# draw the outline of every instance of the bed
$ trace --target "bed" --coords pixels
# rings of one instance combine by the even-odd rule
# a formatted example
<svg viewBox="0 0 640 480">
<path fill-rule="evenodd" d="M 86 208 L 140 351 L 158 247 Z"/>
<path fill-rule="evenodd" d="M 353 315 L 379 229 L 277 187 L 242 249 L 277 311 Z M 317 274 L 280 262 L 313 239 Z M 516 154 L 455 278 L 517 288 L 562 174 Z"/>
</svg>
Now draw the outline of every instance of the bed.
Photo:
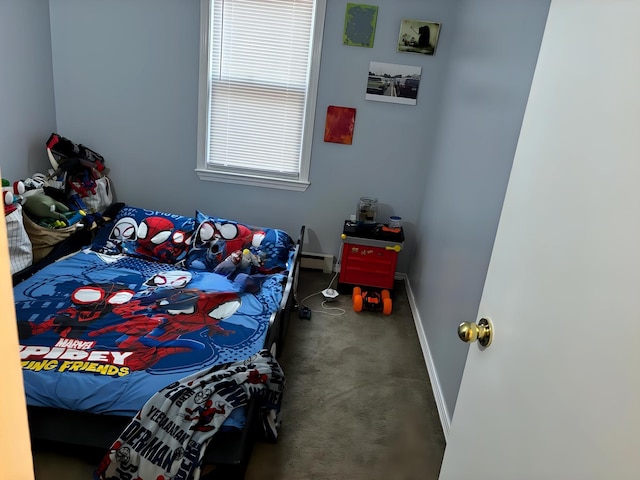
<svg viewBox="0 0 640 480">
<path fill-rule="evenodd" d="M 295 290 L 305 227 L 295 241 L 283 230 L 253 226 L 196 211 L 194 218 L 125 205 L 96 233 L 90 245 L 48 265 L 13 287 L 20 342 L 20 350 L 33 444 L 57 445 L 66 448 L 88 448 L 104 453 L 141 408 L 158 391 L 196 373 L 245 360 L 258 352 L 268 351 L 277 359 L 284 345 L 289 316 L 295 303 Z M 215 478 L 242 478 L 257 432 L 262 432 L 261 401 L 253 399 L 233 410 L 209 442 L 202 464 L 214 466 Z"/>
</svg>

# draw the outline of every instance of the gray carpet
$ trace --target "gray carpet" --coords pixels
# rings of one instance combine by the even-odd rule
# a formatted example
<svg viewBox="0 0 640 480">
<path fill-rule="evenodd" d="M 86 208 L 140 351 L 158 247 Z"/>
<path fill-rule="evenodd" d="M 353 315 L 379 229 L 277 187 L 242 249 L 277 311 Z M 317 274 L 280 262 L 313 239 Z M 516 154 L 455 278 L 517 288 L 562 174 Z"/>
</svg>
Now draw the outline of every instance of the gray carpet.
<svg viewBox="0 0 640 480">
<path fill-rule="evenodd" d="M 377 312 L 353 313 L 350 296 L 344 295 L 327 305 L 344 308 L 345 315 L 335 316 L 314 312 L 311 320 L 301 320 L 294 315 L 289 328 L 286 347 L 280 360 L 288 380 L 283 401 L 283 424 L 278 444 L 259 443 L 254 449 L 245 480 L 377 480 L 428 480 L 437 479 L 444 450 L 444 438 L 403 283 L 397 282 L 392 315 L 387 316 Z M 35 453 L 34 461 L 37 480 L 90 480 L 95 466 L 71 456 L 47 453 Z M 333 276 L 319 272 L 301 271 L 298 300 L 326 288 Z M 321 311 L 322 295 L 309 298 L 305 303 L 314 310 Z"/>
<path fill-rule="evenodd" d="M 293 479 L 308 480 L 350 479 L 423 480 L 437 479 L 444 450 L 444 438 L 403 282 L 397 282 L 392 314 L 387 317 L 379 312 L 353 312 L 350 295 L 343 295 L 326 306 L 340 307 L 346 311 L 341 317 L 314 312 L 311 320 L 292 319 L 281 363 L 288 379 L 283 402 L 283 423 L 279 441 L 276 445 L 258 444 L 254 450 L 246 476 L 247 480 Z M 301 271 L 298 300 L 326 288 L 333 276 L 317 272 Z M 313 310 L 322 311 L 322 294 L 304 301 Z"/>
</svg>

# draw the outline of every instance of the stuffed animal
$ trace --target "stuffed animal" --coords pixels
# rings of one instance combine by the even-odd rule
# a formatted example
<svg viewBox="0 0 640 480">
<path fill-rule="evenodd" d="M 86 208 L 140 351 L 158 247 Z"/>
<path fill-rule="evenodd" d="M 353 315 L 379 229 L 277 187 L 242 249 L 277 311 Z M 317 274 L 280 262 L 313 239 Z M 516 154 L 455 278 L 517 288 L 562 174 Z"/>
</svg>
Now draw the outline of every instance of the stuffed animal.
<svg viewBox="0 0 640 480">
<path fill-rule="evenodd" d="M 248 249 L 241 250 L 237 250 L 228 255 L 227 258 L 214 268 L 214 272 L 231 278 L 240 273 L 252 273 L 252 267 L 259 267 L 262 263 L 260 258 Z"/>
<path fill-rule="evenodd" d="M 3 200 L 5 205 L 10 205 L 16 202 L 21 202 L 22 198 L 21 196 L 25 191 L 25 184 L 21 181 L 17 181 L 12 184 L 6 179 L 3 178 L 2 180 Z"/>
<path fill-rule="evenodd" d="M 214 273 L 217 273 L 221 275 L 228 276 L 234 273 L 238 267 L 241 261 L 242 257 L 242 253 L 240 250 L 236 250 L 229 255 L 220 263 L 214 268 Z"/>
<path fill-rule="evenodd" d="M 242 257 L 239 270 L 243 273 L 250 273 L 263 264 L 262 259 L 257 255 L 248 249 L 244 249 L 242 253 Z"/>
<path fill-rule="evenodd" d="M 66 223 L 68 223 L 65 213 L 69 213 L 69 208 L 65 205 L 57 201 L 43 193 L 35 193 L 25 198 L 23 207 L 28 214 L 36 218 L 60 220 Z"/>
</svg>

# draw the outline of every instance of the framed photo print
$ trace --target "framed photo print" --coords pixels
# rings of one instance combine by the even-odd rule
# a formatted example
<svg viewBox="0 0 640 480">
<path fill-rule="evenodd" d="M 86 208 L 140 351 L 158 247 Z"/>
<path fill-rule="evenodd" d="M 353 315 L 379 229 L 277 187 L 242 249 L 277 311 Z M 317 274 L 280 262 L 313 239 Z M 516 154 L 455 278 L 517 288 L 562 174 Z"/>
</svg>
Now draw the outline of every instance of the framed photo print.
<svg viewBox="0 0 640 480">
<path fill-rule="evenodd" d="M 366 95 L 366 100 L 409 105 L 416 105 L 419 86 L 421 78 L 421 67 L 405 65 L 401 65 L 376 62 L 370 62 L 367 84 Z"/>
<path fill-rule="evenodd" d="M 430 55 L 434 55 L 437 44 L 440 31 L 440 23 L 406 19 L 401 21 L 397 50 L 401 52 L 409 52 Z"/>
</svg>

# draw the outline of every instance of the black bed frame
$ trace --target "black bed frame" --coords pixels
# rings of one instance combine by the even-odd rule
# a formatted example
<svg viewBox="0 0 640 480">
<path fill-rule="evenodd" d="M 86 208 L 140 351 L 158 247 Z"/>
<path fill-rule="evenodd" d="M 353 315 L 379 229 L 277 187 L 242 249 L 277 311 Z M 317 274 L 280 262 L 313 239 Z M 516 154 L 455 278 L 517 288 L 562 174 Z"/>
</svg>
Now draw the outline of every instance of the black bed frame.
<svg viewBox="0 0 640 480">
<path fill-rule="evenodd" d="M 55 451 L 69 455 L 81 456 L 97 465 L 125 427 L 130 421 L 129 417 L 95 414 L 44 407 L 27 406 L 32 447 L 35 450 Z M 217 432 L 210 441 L 204 456 L 201 479 L 243 479 L 254 443 L 262 438 L 260 425 L 258 400 L 252 399 L 247 406 L 246 424 L 244 429 L 230 429 Z M 297 306 L 296 296 L 305 226 L 302 226 L 295 248 L 293 264 L 289 271 L 279 310 L 272 315 L 265 345 L 278 358 L 283 350 L 292 312 Z"/>
</svg>

